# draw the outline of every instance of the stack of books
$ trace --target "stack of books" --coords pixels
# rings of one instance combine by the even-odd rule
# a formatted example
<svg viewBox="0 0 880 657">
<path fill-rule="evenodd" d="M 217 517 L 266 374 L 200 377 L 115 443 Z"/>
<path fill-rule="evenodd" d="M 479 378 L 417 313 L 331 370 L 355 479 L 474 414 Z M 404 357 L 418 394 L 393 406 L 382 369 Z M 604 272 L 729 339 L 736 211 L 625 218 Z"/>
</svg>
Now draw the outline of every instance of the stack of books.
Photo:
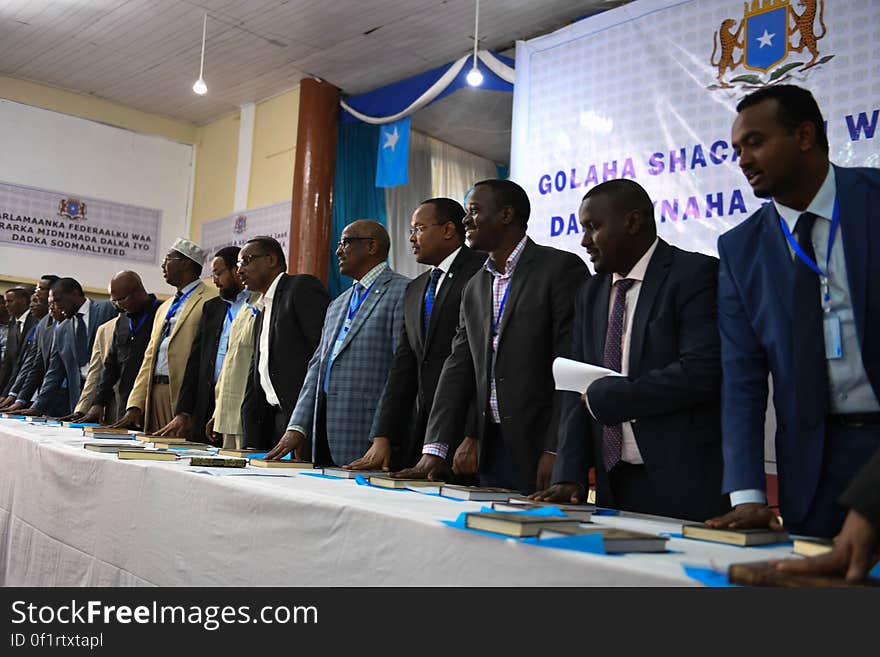
<svg viewBox="0 0 880 657">
<path fill-rule="evenodd" d="M 314 465 L 310 462 L 306 461 L 290 460 L 286 460 L 268 461 L 260 459 L 247 459 L 247 465 L 260 468 L 276 468 L 280 469 L 284 468 L 291 469 L 314 469 Z"/>
<path fill-rule="evenodd" d="M 682 526 L 682 537 L 712 542 L 723 543 L 740 546 L 752 546 L 785 543 L 791 539 L 786 531 L 777 531 L 769 529 L 715 529 L 702 524 L 687 524 Z"/>
</svg>

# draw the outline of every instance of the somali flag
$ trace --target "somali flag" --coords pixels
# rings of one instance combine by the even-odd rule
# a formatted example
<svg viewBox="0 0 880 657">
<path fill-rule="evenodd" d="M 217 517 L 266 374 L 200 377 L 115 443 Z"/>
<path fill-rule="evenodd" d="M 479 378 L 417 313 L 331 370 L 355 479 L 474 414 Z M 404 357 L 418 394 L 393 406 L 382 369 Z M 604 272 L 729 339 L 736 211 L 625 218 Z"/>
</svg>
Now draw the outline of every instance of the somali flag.
<svg viewBox="0 0 880 657">
<path fill-rule="evenodd" d="M 375 187 L 391 187 L 408 184 L 408 149 L 410 126 L 410 120 L 408 117 L 395 122 L 381 125 L 379 135 Z"/>
</svg>

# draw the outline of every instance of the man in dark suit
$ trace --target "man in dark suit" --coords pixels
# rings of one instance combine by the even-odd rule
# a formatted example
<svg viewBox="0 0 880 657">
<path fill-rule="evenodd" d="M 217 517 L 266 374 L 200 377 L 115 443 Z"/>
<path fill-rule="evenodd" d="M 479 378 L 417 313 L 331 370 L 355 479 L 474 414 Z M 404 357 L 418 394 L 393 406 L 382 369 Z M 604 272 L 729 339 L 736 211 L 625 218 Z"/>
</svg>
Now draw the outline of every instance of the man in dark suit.
<svg viewBox="0 0 880 657">
<path fill-rule="evenodd" d="M 525 235 L 531 205 L 524 190 L 510 180 L 485 180 L 477 183 L 468 197 L 465 227 L 470 247 L 490 253 L 482 271 L 473 276 L 462 294 L 459 324 L 451 353 L 443 367 L 429 418 L 421 460 L 413 467 L 397 474 L 401 477 L 442 478 L 448 476 L 447 456 L 451 446 L 463 433 L 469 406 L 476 403 L 477 437 L 466 437 L 455 452 L 452 471 L 464 475 L 478 472 L 482 486 L 501 486 L 530 493 L 549 485 L 556 449 L 561 397 L 554 389 L 552 362 L 557 356 L 570 356 L 572 316 L 576 291 L 589 274 L 582 260 L 574 254 L 535 244 Z"/>
<path fill-rule="evenodd" d="M 33 290 L 22 287 L 15 287 L 6 291 L 5 296 L 7 308 L 11 317 L 7 337 L 6 349 L 0 369 L 0 398 L 6 398 L 18 374 L 24 359 L 28 339 L 32 337 L 32 331 L 38 320 L 34 317 L 29 308 L 30 300 Z"/>
<path fill-rule="evenodd" d="M 720 491 L 722 470 L 720 412 L 721 365 L 717 320 L 717 258 L 680 250 L 657 237 L 653 205 L 646 191 L 633 180 L 621 179 L 602 183 L 585 194 L 578 213 L 584 232 L 582 244 L 588 252 L 598 275 L 588 280 L 579 293 L 575 307 L 572 358 L 624 374 L 596 379 L 581 398 L 571 392 L 560 429 L 560 442 L 551 487 L 532 496 L 537 500 L 560 502 L 586 502 L 588 468 L 595 467 L 599 505 L 644 513 L 699 520 L 727 508 Z"/>
<path fill-rule="evenodd" d="M 110 301 L 92 301 L 85 297 L 81 285 L 74 278 L 61 278 L 52 285 L 49 294 L 49 302 L 57 304 L 67 320 L 56 329 L 55 344 L 44 379 L 33 405 L 21 414 L 28 415 L 44 415 L 58 391 L 66 386 L 69 405 L 64 415 L 71 413 L 78 401 L 88 366 L 98 327 L 116 316 L 117 310 Z"/>
<path fill-rule="evenodd" d="M 777 514 L 766 506 L 764 463 L 764 423 L 769 373 L 772 377 L 777 426 L 776 447 L 780 511 L 788 528 L 797 533 L 831 537 L 839 531 L 847 510 L 837 502 L 844 488 L 880 445 L 880 284 L 880 223 L 876 217 L 880 198 L 880 170 L 831 166 L 822 115 L 810 92 L 794 86 L 778 85 L 760 89 L 739 102 L 731 139 L 742 170 L 757 196 L 772 199 L 748 219 L 719 238 L 719 313 L 723 374 L 722 403 L 724 470 L 723 492 L 730 493 L 734 511 L 707 522 L 713 527 L 781 527 Z"/>
<path fill-rule="evenodd" d="M 393 271 L 386 262 L 390 247 L 390 239 L 383 225 L 373 220 L 357 220 L 343 228 L 336 252 L 341 273 L 354 279 L 351 291 L 340 295 L 328 307 L 319 344 L 309 363 L 307 374 L 286 430 L 276 445 L 266 456 L 266 460 L 276 460 L 293 451 L 299 458 L 311 458 L 316 465 L 344 465 L 364 454 L 371 437 L 377 435 L 378 409 L 383 398 L 391 363 L 403 326 L 403 299 L 409 279 Z"/>
<path fill-rule="evenodd" d="M 404 327 L 393 359 L 384 397 L 379 413 L 377 434 L 365 455 L 349 464 L 352 469 L 374 470 L 413 466 L 419 459 L 427 422 L 442 367 L 451 350 L 451 345 L 458 322 L 461 293 L 472 276 L 483 267 L 486 257 L 485 253 L 475 252 L 464 245 L 464 208 L 456 201 L 446 198 L 432 198 L 420 204 L 411 217 L 410 242 L 417 261 L 432 267 L 407 285 L 404 302 Z M 474 436 L 473 425 L 464 433 Z"/>
<path fill-rule="evenodd" d="M 288 275 L 285 255 L 280 244 L 271 237 L 255 237 L 248 241 L 241 250 L 238 262 L 239 276 L 249 291 L 262 293 L 257 305 L 260 309 L 254 328 L 254 356 L 248 378 L 242 412 L 243 446 L 268 450 L 274 446 L 286 428 L 304 380 L 309 361 L 319 342 L 329 298 L 326 288 L 315 276 L 303 274 Z"/>
<path fill-rule="evenodd" d="M 212 280 L 220 295 L 205 302 L 200 321 L 193 343 L 176 403 L 174 419 L 157 431 L 155 435 L 192 437 L 195 441 L 202 441 L 206 434 L 206 424 L 213 414 L 215 399 L 215 388 L 226 352 L 229 331 L 232 321 L 249 297 L 249 293 L 243 286 L 238 271 L 239 247 L 231 246 L 218 250 L 211 262 Z"/>
<path fill-rule="evenodd" d="M 780 562 L 777 567 L 788 572 L 845 575 L 848 580 L 854 582 L 864 579 L 873 566 L 880 560 L 880 450 L 860 472 L 841 497 L 841 503 L 850 509 L 840 532 L 835 538 L 832 552 L 805 560 Z"/>
</svg>

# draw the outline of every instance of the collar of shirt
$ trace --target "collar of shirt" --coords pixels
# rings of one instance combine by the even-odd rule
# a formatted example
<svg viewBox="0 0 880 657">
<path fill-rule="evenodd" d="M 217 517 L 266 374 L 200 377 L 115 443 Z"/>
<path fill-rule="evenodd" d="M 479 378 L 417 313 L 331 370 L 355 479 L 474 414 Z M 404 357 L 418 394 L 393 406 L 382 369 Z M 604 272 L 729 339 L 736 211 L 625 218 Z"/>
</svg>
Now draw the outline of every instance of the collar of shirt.
<svg viewBox="0 0 880 657">
<path fill-rule="evenodd" d="M 512 276 L 516 266 L 528 240 L 528 236 L 524 236 L 516 246 L 508 258 L 505 265 L 505 271 L 503 274 L 499 273 L 490 256 L 484 264 L 483 268 L 497 278 L 509 278 Z"/>
<path fill-rule="evenodd" d="M 386 262 L 383 262 L 377 265 L 364 275 L 362 279 L 355 281 L 355 284 L 360 283 L 365 289 L 370 287 L 373 283 L 388 266 Z"/>
<path fill-rule="evenodd" d="M 189 292 L 197 287 L 201 282 L 200 278 L 196 280 L 185 286 L 179 290 L 182 295 L 186 295 Z"/>
<path fill-rule="evenodd" d="M 91 303 L 89 299 L 86 297 L 84 302 L 76 312 L 76 314 L 82 313 L 86 321 L 88 320 L 89 312 Z"/>
<path fill-rule="evenodd" d="M 804 212 L 810 212 L 829 221 L 831 220 L 836 196 L 836 185 L 834 167 L 829 163 L 828 172 L 824 181 L 816 194 Z M 792 234 L 794 233 L 797 221 L 803 212 L 783 205 L 774 200 L 773 202 L 779 214 L 785 222 Z"/>
<path fill-rule="evenodd" d="M 264 306 L 266 301 L 271 301 L 274 297 L 276 290 L 280 280 L 284 274 L 284 272 L 280 272 L 276 277 L 265 293 L 261 297 L 259 301 Z"/>
<path fill-rule="evenodd" d="M 226 304 L 232 308 L 240 308 L 242 304 L 249 300 L 249 291 L 244 287 L 238 294 L 234 300 L 229 300 L 225 298 L 221 297 Z"/>
<path fill-rule="evenodd" d="M 452 264 L 460 252 L 462 247 L 460 246 L 454 251 L 450 254 L 438 265 L 433 269 L 440 269 L 444 274 L 448 274 L 450 268 Z"/>
<path fill-rule="evenodd" d="M 618 273 L 614 273 L 612 277 L 612 285 L 623 279 L 629 279 L 641 282 L 644 280 L 647 268 L 659 242 L 659 238 L 655 238 L 654 242 L 632 268 L 628 274 L 624 276 Z"/>
<path fill-rule="evenodd" d="M 19 316 L 16 321 L 18 322 L 20 331 L 23 330 L 24 325 L 30 313 L 30 309 L 27 309 L 23 314 Z"/>
</svg>

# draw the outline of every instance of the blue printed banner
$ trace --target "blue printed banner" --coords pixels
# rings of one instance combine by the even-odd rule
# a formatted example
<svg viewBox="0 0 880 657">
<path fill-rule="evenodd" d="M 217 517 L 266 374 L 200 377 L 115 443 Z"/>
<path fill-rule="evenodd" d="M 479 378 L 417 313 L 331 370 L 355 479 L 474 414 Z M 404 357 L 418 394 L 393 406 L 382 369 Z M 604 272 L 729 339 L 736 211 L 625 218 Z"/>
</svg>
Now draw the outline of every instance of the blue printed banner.
<svg viewBox="0 0 880 657">
<path fill-rule="evenodd" d="M 746 68 L 762 71 L 766 71 L 784 59 L 788 53 L 788 34 L 787 30 L 788 16 L 788 6 L 784 5 L 777 8 L 766 10 L 750 15 L 746 14 L 745 64 Z"/>
<path fill-rule="evenodd" d="M 410 118 L 405 118 L 395 122 L 382 125 L 380 129 L 377 158 L 376 187 L 391 187 L 408 184 L 408 149 L 410 125 Z"/>
</svg>

